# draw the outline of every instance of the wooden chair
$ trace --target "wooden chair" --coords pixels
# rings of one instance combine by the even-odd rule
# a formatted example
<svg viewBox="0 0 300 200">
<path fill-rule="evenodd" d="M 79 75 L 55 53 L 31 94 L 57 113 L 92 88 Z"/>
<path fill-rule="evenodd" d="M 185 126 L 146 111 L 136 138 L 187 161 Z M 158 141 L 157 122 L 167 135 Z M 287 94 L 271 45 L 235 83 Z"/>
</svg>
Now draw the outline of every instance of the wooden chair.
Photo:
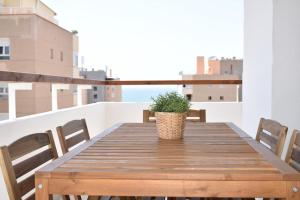
<svg viewBox="0 0 300 200">
<path fill-rule="evenodd" d="M 194 110 L 190 109 L 187 114 L 187 120 L 189 121 L 193 121 L 206 122 L 206 110 L 200 109 L 202 110 Z M 155 122 L 155 113 L 149 110 L 143 110 L 143 122 Z"/>
<path fill-rule="evenodd" d="M 298 171 L 300 172 L 300 131 L 298 130 L 294 130 L 290 142 L 286 157 L 285 161 L 292 167 Z"/>
<path fill-rule="evenodd" d="M 85 119 L 80 119 L 82 120 L 73 120 L 69 122 L 62 126 L 59 126 L 56 128 L 58 135 L 61 147 L 63 154 L 65 154 L 69 152 L 72 148 L 81 143 L 90 140 L 90 136 L 88 130 Z M 94 196 L 90 196 L 89 195 L 88 200 L 99 200 L 103 197 Z M 82 200 L 81 196 L 74 196 L 75 200 Z M 110 197 L 104 197 L 102 198 L 110 200 L 112 198 Z M 69 196 L 65 197 L 65 200 L 69 200 Z"/>
<path fill-rule="evenodd" d="M 35 200 L 35 195 L 34 193 L 30 195 L 30 193 L 35 187 L 35 179 L 33 170 L 47 162 L 55 159 L 58 157 L 54 141 L 52 135 L 51 131 L 48 131 L 44 133 L 38 133 L 26 136 L 18 140 L 7 146 L 0 147 L 0 163 L 8 192 L 10 200 L 19 200 L 23 199 L 30 200 Z M 16 181 L 20 178 L 24 180 Z M 27 195 L 27 197 L 23 198 Z"/>
<path fill-rule="evenodd" d="M 261 118 L 257 132 L 256 138 L 256 142 L 257 141 L 263 144 L 268 148 L 276 155 L 280 157 L 281 156 L 284 145 L 285 139 L 287 134 L 288 128 L 273 120 Z"/>
</svg>

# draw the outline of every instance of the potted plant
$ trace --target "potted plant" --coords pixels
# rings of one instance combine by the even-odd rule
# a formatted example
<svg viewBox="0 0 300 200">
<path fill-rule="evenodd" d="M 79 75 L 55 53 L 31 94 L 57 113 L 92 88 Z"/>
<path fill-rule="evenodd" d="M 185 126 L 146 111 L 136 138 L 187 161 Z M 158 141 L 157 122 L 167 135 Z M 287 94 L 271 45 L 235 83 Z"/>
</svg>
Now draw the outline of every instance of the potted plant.
<svg viewBox="0 0 300 200">
<path fill-rule="evenodd" d="M 155 112 L 156 121 L 156 125 L 158 130 L 159 137 L 163 139 L 179 139 L 183 137 L 184 130 L 187 113 L 190 107 L 190 104 L 188 100 L 176 92 L 171 92 L 164 95 L 160 95 L 156 98 L 152 98 L 153 102 L 150 107 L 151 111 Z"/>
</svg>

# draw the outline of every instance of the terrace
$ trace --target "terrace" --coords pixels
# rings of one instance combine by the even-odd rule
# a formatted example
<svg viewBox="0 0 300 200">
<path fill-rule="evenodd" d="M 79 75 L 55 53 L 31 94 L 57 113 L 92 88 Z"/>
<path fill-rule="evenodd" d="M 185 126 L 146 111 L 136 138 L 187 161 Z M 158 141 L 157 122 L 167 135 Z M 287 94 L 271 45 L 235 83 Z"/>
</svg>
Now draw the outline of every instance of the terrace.
<svg viewBox="0 0 300 200">
<path fill-rule="evenodd" d="M 211 84 L 234 84 L 243 86 L 243 102 L 225 102 L 221 103 L 205 102 L 192 102 L 192 109 L 206 109 L 207 115 L 207 122 L 232 122 L 254 138 L 260 117 L 276 119 L 289 128 L 282 157 L 285 157 L 293 129 L 300 129 L 300 110 L 299 65 L 298 56 L 300 52 L 299 45 L 299 11 L 299 1 L 268 1 L 264 2 L 258 1 L 245 1 L 245 44 L 244 73 L 243 82 L 236 80 L 217 80 L 213 81 L 201 80 L 152 80 L 130 81 L 101 81 L 77 79 L 72 78 L 32 74 L 19 73 L 0 71 L 0 82 L 10 82 L 9 91 L 10 95 L 17 90 L 31 90 L 31 83 L 37 82 L 50 83 L 54 86 L 65 84 L 73 85 L 79 89 L 84 89 L 91 85 L 179 85 L 188 84 L 192 85 Z M 142 111 L 149 107 L 149 102 L 141 103 L 114 103 L 102 102 L 84 105 L 78 100 L 78 106 L 59 110 L 56 105 L 51 112 L 16 118 L 16 109 L 15 100 L 13 94 L 9 100 L 9 120 L 0 121 L 1 145 L 6 145 L 26 135 L 37 132 L 43 132 L 47 130 L 52 130 L 55 143 L 59 148 L 59 141 L 55 128 L 74 119 L 86 119 L 87 124 L 91 138 L 117 123 L 142 122 L 143 118 Z M 4 182 L 1 173 L 0 178 L 0 199 L 8 199 Z M 53 106 L 57 103 L 57 97 L 54 92 L 51 100 Z M 62 155 L 61 149 L 57 148 L 60 156 Z M 300 196 L 296 197 L 290 199 L 296 200 Z M 82 98 L 78 92 L 78 99 Z"/>
</svg>

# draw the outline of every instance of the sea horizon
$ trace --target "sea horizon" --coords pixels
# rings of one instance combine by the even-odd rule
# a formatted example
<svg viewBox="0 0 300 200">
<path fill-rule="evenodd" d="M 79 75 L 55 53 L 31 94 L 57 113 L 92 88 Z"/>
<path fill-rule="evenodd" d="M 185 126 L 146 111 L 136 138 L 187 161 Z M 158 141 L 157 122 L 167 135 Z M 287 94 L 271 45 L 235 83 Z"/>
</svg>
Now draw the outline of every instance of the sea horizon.
<svg viewBox="0 0 300 200">
<path fill-rule="evenodd" d="M 168 92 L 177 92 L 178 90 L 176 86 L 163 86 L 165 87 L 159 86 L 145 86 L 141 87 L 131 86 L 124 86 L 126 87 L 122 87 L 122 102 L 152 102 L 152 98 L 154 98 L 161 94 L 164 94 Z"/>
</svg>

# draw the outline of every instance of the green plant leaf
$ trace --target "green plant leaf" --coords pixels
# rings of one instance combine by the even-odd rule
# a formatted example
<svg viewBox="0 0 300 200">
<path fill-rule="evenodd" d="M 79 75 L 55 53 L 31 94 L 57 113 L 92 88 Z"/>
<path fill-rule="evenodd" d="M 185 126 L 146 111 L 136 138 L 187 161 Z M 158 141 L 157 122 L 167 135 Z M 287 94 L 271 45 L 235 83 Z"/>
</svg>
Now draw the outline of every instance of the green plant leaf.
<svg viewBox="0 0 300 200">
<path fill-rule="evenodd" d="M 184 97 L 180 95 L 176 92 L 170 92 L 163 95 L 159 95 L 158 97 L 154 98 L 152 96 L 153 104 L 150 105 L 151 111 L 158 112 L 168 112 L 183 113 L 188 111 L 191 105 L 189 101 Z"/>
</svg>

